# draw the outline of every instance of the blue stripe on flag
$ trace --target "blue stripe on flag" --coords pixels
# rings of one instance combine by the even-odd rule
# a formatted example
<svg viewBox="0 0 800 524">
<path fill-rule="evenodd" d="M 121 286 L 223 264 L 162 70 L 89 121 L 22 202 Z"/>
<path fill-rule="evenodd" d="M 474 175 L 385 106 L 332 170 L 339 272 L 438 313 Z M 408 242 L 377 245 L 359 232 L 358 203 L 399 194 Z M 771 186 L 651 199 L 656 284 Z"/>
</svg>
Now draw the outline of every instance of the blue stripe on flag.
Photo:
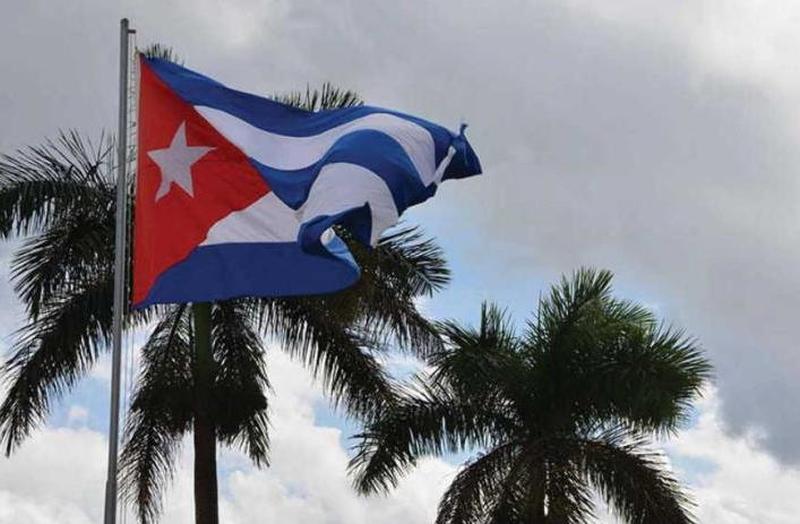
<svg viewBox="0 0 800 524">
<path fill-rule="evenodd" d="M 262 175 L 279 198 L 290 207 L 297 209 L 305 202 L 311 187 L 320 171 L 325 165 L 333 163 L 352 163 L 368 169 L 385 182 L 391 193 L 397 210 L 400 214 L 409 207 L 425 200 L 435 193 L 436 186 L 425 187 L 415 167 L 403 149 L 394 139 L 383 133 L 371 130 L 360 130 L 348 134 L 337 140 L 324 156 L 319 161 L 305 169 L 295 170 L 281 170 L 265 166 L 251 158 L 251 162 Z"/>
<path fill-rule="evenodd" d="M 163 273 L 157 280 L 147 297 L 137 308 L 164 302 L 184 302 L 211 301 L 251 296 L 291 296 L 330 293 L 347 288 L 358 280 L 360 270 L 342 240 L 337 237 L 330 243 L 325 245 L 326 251 L 313 256 L 303 250 L 299 243 L 242 243 L 201 246 L 195 249 L 188 258 Z"/>
<path fill-rule="evenodd" d="M 407 114 L 370 106 L 364 106 L 313 112 L 291 107 L 268 99 L 228 88 L 214 80 L 165 60 L 149 58 L 148 63 L 161 79 L 190 104 L 215 108 L 230 114 L 264 130 L 283 135 L 301 137 L 314 136 L 358 118 L 377 113 L 390 114 L 417 124 L 431 132 L 435 146 L 435 161 L 437 165 L 444 159 L 451 145 L 461 146 L 461 153 L 467 157 L 460 164 L 472 166 L 471 175 L 480 171 L 477 157 L 466 142 L 459 143 L 458 136 L 441 126 Z M 460 173 L 449 169 L 445 173 L 445 179 Z"/>
</svg>

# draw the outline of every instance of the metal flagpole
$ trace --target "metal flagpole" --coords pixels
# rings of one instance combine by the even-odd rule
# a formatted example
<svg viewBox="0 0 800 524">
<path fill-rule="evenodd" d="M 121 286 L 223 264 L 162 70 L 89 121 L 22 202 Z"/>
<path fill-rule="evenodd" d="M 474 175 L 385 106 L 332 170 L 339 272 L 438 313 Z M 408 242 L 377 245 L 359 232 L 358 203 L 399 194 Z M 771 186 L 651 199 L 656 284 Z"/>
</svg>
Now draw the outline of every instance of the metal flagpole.
<svg viewBox="0 0 800 524">
<path fill-rule="evenodd" d="M 127 165 L 128 97 L 129 37 L 130 32 L 128 18 L 123 18 L 120 23 L 119 118 L 117 140 L 117 166 L 115 252 L 115 273 L 113 306 L 112 369 L 109 432 L 108 467 L 105 496 L 104 524 L 114 524 L 116 519 L 117 487 L 117 467 L 119 432 L 120 379 L 122 330 L 122 323 L 125 306 L 125 279 L 127 234 L 126 211 L 127 190 L 126 169 Z"/>
</svg>

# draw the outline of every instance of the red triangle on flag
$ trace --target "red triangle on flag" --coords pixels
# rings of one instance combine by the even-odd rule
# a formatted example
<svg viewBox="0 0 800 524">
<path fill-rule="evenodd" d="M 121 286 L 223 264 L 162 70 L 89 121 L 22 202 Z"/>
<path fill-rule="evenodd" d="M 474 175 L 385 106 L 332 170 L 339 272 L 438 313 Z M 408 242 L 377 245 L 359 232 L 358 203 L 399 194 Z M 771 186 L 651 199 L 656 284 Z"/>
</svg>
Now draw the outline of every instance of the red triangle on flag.
<svg viewBox="0 0 800 524">
<path fill-rule="evenodd" d="M 231 213 L 249 206 L 268 193 L 271 189 L 243 152 L 224 137 L 190 105 L 164 83 L 142 58 L 140 62 L 140 77 L 138 135 L 138 155 L 134 224 L 133 268 L 133 303 L 137 304 L 145 299 L 154 283 L 163 272 L 186 258 L 205 239 L 210 227 Z"/>
</svg>

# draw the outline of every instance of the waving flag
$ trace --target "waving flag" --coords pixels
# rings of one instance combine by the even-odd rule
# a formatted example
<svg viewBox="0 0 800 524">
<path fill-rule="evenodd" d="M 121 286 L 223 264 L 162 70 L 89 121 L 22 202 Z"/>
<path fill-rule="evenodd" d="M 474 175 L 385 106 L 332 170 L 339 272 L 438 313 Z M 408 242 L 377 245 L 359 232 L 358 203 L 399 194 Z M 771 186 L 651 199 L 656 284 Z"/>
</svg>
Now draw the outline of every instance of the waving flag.
<svg viewBox="0 0 800 524">
<path fill-rule="evenodd" d="M 393 225 L 404 210 L 433 196 L 441 180 L 480 174 L 479 160 L 463 136 L 421 119 L 388 110 L 366 106 L 312 113 L 228 88 L 211 79 L 165 60 L 140 58 L 139 132 L 137 187 L 134 227 L 133 300 L 135 308 L 157 303 L 209 301 L 245 296 L 284 296 L 335 292 L 355 283 L 360 271 L 343 241 L 330 228 L 337 223 L 347 227 L 359 241 L 374 246 L 382 232 Z"/>
</svg>

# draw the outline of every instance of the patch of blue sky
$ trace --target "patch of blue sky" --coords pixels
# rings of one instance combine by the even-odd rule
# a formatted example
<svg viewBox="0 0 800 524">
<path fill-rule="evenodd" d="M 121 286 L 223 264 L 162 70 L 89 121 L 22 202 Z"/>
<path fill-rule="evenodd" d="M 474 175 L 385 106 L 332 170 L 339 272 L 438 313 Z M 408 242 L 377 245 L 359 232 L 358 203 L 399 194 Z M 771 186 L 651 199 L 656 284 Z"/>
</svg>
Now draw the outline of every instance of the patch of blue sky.
<svg viewBox="0 0 800 524">
<path fill-rule="evenodd" d="M 698 485 L 702 483 L 703 478 L 709 477 L 719 470 L 719 465 L 715 462 L 709 459 L 698 456 L 685 456 L 668 453 L 671 462 L 674 468 L 680 472 L 681 480 L 693 485 Z"/>
<path fill-rule="evenodd" d="M 106 380 L 93 377 L 88 377 L 78 381 L 74 389 L 52 404 L 52 408 L 47 424 L 51 427 L 75 427 L 76 425 L 105 434 L 108 432 L 109 408 L 109 386 Z M 88 410 L 88 416 L 80 421 L 72 420 L 70 414 L 73 406 L 80 406 Z"/>
</svg>

